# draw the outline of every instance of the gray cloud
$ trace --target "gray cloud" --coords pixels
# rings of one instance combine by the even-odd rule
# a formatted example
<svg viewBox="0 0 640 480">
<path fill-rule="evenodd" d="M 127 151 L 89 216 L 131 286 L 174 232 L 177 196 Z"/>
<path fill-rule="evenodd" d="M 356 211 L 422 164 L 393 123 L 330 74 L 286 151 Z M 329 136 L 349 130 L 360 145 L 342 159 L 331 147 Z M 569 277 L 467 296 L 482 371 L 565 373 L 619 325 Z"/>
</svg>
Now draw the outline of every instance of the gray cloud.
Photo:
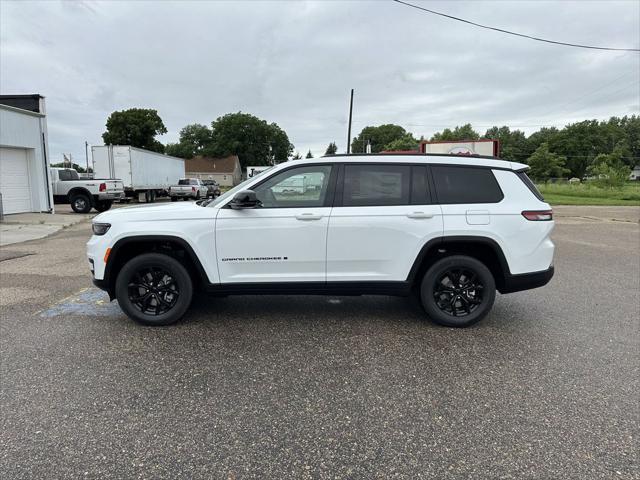
<svg viewBox="0 0 640 480">
<path fill-rule="evenodd" d="M 60 159 L 62 152 L 72 152 L 76 159 L 84 159 L 84 141 L 99 144 L 106 119 L 112 111 L 132 107 L 156 107 L 170 132 L 161 141 L 176 141 L 180 127 L 195 122 L 207 124 L 222 114 L 243 110 L 282 125 L 298 151 L 321 155 L 329 141 L 336 141 L 342 151 L 345 147 L 349 88 L 355 88 L 354 134 L 367 125 L 394 122 L 425 138 L 441 129 L 470 121 L 480 131 L 494 124 L 509 124 L 530 132 L 542 125 L 560 125 L 577 120 L 640 112 L 640 54 L 592 51 L 553 46 L 478 29 L 388 2 L 244 2 L 4 2 L 0 3 L 0 85 L 2 93 L 41 93 L 47 97 L 52 159 Z M 640 4 L 636 2 L 428 2 L 429 8 L 521 32 L 566 41 L 623 47 L 640 45 Z"/>
</svg>

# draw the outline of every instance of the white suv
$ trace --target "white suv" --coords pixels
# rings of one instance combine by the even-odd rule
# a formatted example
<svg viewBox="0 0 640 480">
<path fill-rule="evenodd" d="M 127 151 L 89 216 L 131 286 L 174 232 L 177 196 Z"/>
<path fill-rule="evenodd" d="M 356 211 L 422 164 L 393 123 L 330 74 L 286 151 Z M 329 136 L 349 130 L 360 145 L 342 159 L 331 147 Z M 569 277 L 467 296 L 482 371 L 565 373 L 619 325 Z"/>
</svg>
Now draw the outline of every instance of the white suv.
<svg viewBox="0 0 640 480">
<path fill-rule="evenodd" d="M 461 327 L 476 323 L 491 310 L 496 290 L 506 293 L 544 286 L 553 277 L 552 211 L 524 172 L 528 166 L 487 157 L 465 157 L 446 155 L 335 155 L 318 159 L 284 162 L 248 180 L 212 201 L 123 208 L 98 215 L 93 221 L 94 235 L 86 246 L 95 284 L 117 299 L 125 314 L 147 325 L 166 325 L 178 321 L 187 311 L 195 288 L 221 295 L 239 294 L 419 295 L 428 317 L 441 325 Z"/>
</svg>

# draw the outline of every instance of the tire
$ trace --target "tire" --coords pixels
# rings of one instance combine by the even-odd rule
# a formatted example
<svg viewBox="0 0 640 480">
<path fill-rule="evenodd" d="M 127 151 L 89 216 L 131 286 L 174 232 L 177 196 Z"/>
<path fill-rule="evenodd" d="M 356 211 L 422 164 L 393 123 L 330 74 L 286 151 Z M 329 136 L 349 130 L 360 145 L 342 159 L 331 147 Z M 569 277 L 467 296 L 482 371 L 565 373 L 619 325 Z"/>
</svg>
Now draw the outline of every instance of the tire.
<svg viewBox="0 0 640 480">
<path fill-rule="evenodd" d="M 166 255 L 153 253 L 139 255 L 128 261 L 119 272 L 116 280 L 115 291 L 117 300 L 122 310 L 132 319 L 141 324 L 151 326 L 163 326 L 175 323 L 184 315 L 191 303 L 193 292 L 193 285 L 190 275 L 183 265 L 175 259 Z M 135 282 L 139 283 L 139 288 L 131 285 Z M 135 296 L 140 297 L 139 303 L 134 300 Z"/>
<path fill-rule="evenodd" d="M 88 195 L 80 193 L 81 194 L 74 194 L 70 199 L 70 205 L 74 212 L 79 213 L 89 213 L 92 207 L 92 200 Z"/>
<path fill-rule="evenodd" d="M 149 190 L 149 202 L 151 203 L 155 203 L 156 199 L 156 194 L 155 190 L 151 190 L 150 192 Z"/>
<path fill-rule="evenodd" d="M 496 289 L 494 277 L 486 265 L 472 257 L 460 255 L 454 255 L 438 261 L 428 269 L 423 278 L 420 289 L 420 299 L 428 317 L 434 322 L 441 325 L 451 327 L 468 327 L 480 321 L 488 314 L 492 307 L 495 299 Z"/>
<path fill-rule="evenodd" d="M 112 206 L 112 201 L 108 200 L 105 200 L 101 201 L 97 201 L 94 206 L 95 209 L 99 212 L 103 212 L 109 210 Z"/>
<path fill-rule="evenodd" d="M 173 196 L 172 195 L 171 200 L 172 202 L 176 202 L 178 199 L 177 197 Z"/>
<path fill-rule="evenodd" d="M 196 194 L 196 198 L 195 196 L 196 201 L 200 200 L 201 196 L 199 190 Z"/>
</svg>

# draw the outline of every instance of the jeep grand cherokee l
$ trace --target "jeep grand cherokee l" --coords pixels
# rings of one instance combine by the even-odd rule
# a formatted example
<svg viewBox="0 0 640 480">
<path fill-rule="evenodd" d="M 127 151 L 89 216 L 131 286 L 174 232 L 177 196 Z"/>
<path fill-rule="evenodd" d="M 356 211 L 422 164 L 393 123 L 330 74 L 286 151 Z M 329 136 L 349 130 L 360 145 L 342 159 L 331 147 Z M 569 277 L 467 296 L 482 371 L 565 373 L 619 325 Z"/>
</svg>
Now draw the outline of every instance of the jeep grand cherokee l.
<svg viewBox="0 0 640 480">
<path fill-rule="evenodd" d="M 87 246 L 95 284 L 108 292 L 130 318 L 147 325 L 166 325 L 178 321 L 187 311 L 195 288 L 223 295 L 238 294 L 418 295 L 428 318 L 442 325 L 460 327 L 474 324 L 490 312 L 497 291 L 507 293 L 543 286 L 553 277 L 552 211 L 526 175 L 526 165 L 488 157 L 419 155 L 341 155 L 282 163 L 236 187 L 216 199 L 202 202 L 125 208 L 100 214 L 92 220 L 94 233 Z"/>
</svg>

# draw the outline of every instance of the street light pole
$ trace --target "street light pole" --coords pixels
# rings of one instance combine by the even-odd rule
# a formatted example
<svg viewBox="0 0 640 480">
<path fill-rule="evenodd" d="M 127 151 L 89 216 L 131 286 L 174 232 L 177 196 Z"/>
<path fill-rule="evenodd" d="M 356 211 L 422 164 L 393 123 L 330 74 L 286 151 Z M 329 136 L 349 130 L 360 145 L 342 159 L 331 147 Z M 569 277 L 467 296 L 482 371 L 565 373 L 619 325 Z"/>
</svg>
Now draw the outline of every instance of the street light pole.
<svg viewBox="0 0 640 480">
<path fill-rule="evenodd" d="M 85 150 L 86 168 L 86 172 L 89 173 L 89 169 L 88 154 L 88 143 L 89 142 L 85 141 Z"/>
<path fill-rule="evenodd" d="M 348 130 L 347 147 L 346 151 L 347 155 L 350 155 L 351 133 L 352 119 L 353 103 L 354 89 L 351 89 L 350 102 L 349 117 L 348 126 Z"/>
</svg>

